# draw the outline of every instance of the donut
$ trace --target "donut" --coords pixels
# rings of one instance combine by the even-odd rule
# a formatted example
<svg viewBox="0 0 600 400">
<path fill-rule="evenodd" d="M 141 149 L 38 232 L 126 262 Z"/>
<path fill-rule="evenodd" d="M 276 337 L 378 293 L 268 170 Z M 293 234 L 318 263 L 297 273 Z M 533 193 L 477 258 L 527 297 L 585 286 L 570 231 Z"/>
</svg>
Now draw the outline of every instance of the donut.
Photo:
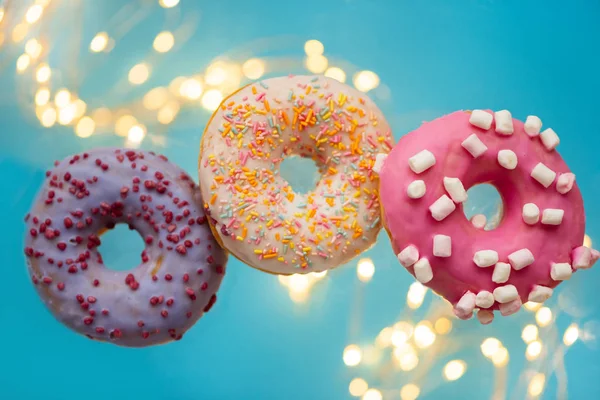
<svg viewBox="0 0 600 400">
<path fill-rule="evenodd" d="M 524 123 L 513 118 L 509 111 L 474 110 L 455 112 L 425 124 L 402 138 L 389 154 L 381 157 L 380 176 L 380 197 L 383 221 L 399 261 L 415 278 L 451 303 L 457 316 L 462 319 L 471 318 L 476 309 L 478 318 L 483 324 L 491 323 L 496 310 L 503 316 L 515 314 L 526 301 L 542 303 L 549 298 L 559 283 L 570 278 L 574 270 L 590 268 L 600 253 L 583 246 L 585 221 L 583 200 L 573 174 L 556 150 L 559 140 L 558 135 L 550 128 L 541 131 L 541 119 L 530 115 Z M 492 230 L 483 230 L 485 217 L 467 221 L 461 206 L 467 199 L 467 190 L 476 184 L 493 184 L 504 202 L 500 223 Z"/>
<path fill-rule="evenodd" d="M 336 80 L 322 76 L 287 76 L 263 80 L 244 87 L 224 100 L 209 122 L 202 137 L 199 164 L 200 187 L 215 236 L 230 253 L 248 265 L 269 273 L 287 275 L 297 273 L 320 272 L 344 264 L 373 245 L 381 228 L 377 174 L 372 171 L 378 154 L 387 154 L 393 145 L 390 127 L 377 107 L 366 95 Z M 314 160 L 320 172 L 320 179 L 315 188 L 306 194 L 297 193 L 279 172 L 283 159 L 294 155 Z"/>
<path fill-rule="evenodd" d="M 202 205 L 199 188 L 185 172 L 168 161 L 166 157 L 149 152 L 126 149 L 105 148 L 74 155 L 54 164 L 54 168 L 46 173 L 46 178 L 25 221 L 26 225 L 25 252 L 29 274 L 38 294 L 55 318 L 74 331 L 91 339 L 129 347 L 141 347 L 160 344 L 181 339 L 183 334 L 216 302 L 216 294 L 225 273 L 226 255 L 212 236 Z M 102 233 L 121 223 L 138 232 L 146 244 L 141 256 L 141 264 L 129 271 L 116 271 L 105 268 L 99 248 Z"/>
</svg>

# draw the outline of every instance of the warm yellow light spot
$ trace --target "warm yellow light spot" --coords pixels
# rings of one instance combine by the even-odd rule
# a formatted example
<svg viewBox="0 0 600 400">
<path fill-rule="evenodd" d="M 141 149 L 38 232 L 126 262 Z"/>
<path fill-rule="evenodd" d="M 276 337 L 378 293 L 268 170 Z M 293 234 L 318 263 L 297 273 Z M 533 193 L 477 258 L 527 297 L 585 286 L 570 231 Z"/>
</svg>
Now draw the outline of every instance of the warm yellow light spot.
<svg viewBox="0 0 600 400">
<path fill-rule="evenodd" d="M 528 344 L 532 342 L 538 338 L 538 328 L 536 325 L 530 324 L 525 326 L 522 332 L 521 336 L 524 342 Z"/>
<path fill-rule="evenodd" d="M 390 346 L 392 342 L 392 338 L 394 331 L 392 327 L 385 327 L 385 328 L 381 330 L 376 339 L 376 345 L 382 348 L 384 348 Z"/>
<path fill-rule="evenodd" d="M 526 359 L 529 361 L 536 360 L 534 359 L 538 358 L 541 353 L 542 349 L 542 345 L 541 341 L 537 340 L 534 341 L 530 343 L 529 343 L 526 349 Z"/>
<path fill-rule="evenodd" d="M 563 342 L 566 346 L 570 346 L 578 340 L 579 336 L 579 330 L 577 326 L 578 325 L 572 324 L 566 330 L 563 336 Z"/>
<path fill-rule="evenodd" d="M 327 270 L 323 270 L 325 271 L 309 273 L 309 274 L 307 275 L 312 276 L 317 280 L 320 280 L 326 276 L 328 271 Z"/>
<path fill-rule="evenodd" d="M 180 87 L 179 92 L 181 96 L 191 100 L 195 100 L 200 98 L 203 92 L 203 87 L 201 83 L 198 79 L 190 78 L 183 81 Z"/>
<path fill-rule="evenodd" d="M 362 352 L 359 346 L 353 344 L 348 346 L 344 349 L 343 356 L 343 360 L 346 365 L 351 367 L 359 364 L 362 358 Z"/>
<path fill-rule="evenodd" d="M 139 63 L 130 69 L 128 76 L 129 82 L 134 85 L 138 85 L 142 84 L 149 78 L 150 74 L 150 69 L 148 65 L 144 63 Z"/>
<path fill-rule="evenodd" d="M 180 0 L 159 0 L 159 4 L 164 8 L 171 8 L 176 6 L 177 5 L 178 5 Z"/>
<path fill-rule="evenodd" d="M 92 117 L 97 127 L 105 127 L 110 125 L 112 121 L 112 112 L 107 108 L 102 107 L 97 109 L 92 112 Z"/>
<path fill-rule="evenodd" d="M 363 395 L 368 389 L 368 384 L 364 379 L 360 378 L 355 378 L 350 382 L 349 387 L 349 392 L 352 396 L 357 397 L 359 397 Z"/>
<path fill-rule="evenodd" d="M 400 321 L 394 325 L 393 330 L 391 338 L 391 343 L 396 347 L 402 347 L 408 340 L 412 336 L 414 328 L 410 323 L 404 321 Z"/>
<path fill-rule="evenodd" d="M 254 58 L 246 61 L 242 66 L 242 71 L 245 76 L 249 79 L 255 80 L 260 78 L 265 72 L 265 62 L 259 59 Z"/>
<path fill-rule="evenodd" d="M 48 82 L 51 76 L 51 70 L 47 63 L 43 63 L 38 66 L 38 67 L 36 71 L 36 79 L 39 83 L 43 83 Z"/>
<path fill-rule="evenodd" d="M 590 236 L 586 234 L 585 233 L 584 239 L 583 246 L 590 248 L 592 248 L 592 240 Z"/>
<path fill-rule="evenodd" d="M 83 116 L 85 113 L 87 109 L 87 105 L 84 101 L 80 99 L 76 99 L 73 103 L 75 108 L 75 118 L 79 118 Z"/>
<path fill-rule="evenodd" d="M 438 319 L 437 319 L 434 325 L 434 329 L 438 334 L 443 335 L 448 334 L 452 329 L 452 323 L 448 318 L 442 317 Z"/>
<path fill-rule="evenodd" d="M 426 348 L 432 345 L 435 341 L 436 335 L 431 328 L 431 324 L 427 321 L 423 321 L 418 324 L 415 328 L 414 333 L 414 340 L 417 347 L 422 348 Z"/>
<path fill-rule="evenodd" d="M 375 88 L 379 85 L 380 81 L 378 75 L 371 71 L 361 71 L 355 75 L 353 79 L 353 83 L 356 88 L 357 89 L 362 92 L 367 92 Z"/>
<path fill-rule="evenodd" d="M 175 101 L 171 101 L 161 108 L 160 109 L 157 114 L 157 119 L 161 124 L 165 125 L 169 124 L 174 120 L 178 113 L 180 109 L 179 104 Z"/>
<path fill-rule="evenodd" d="M 395 348 L 393 352 L 393 356 L 397 363 L 400 369 L 404 371 L 410 371 L 417 367 L 419 360 L 415 350 L 410 344 L 406 344 L 405 346 L 401 347 Z"/>
<path fill-rule="evenodd" d="M 42 46 L 34 37 L 26 42 L 25 48 L 25 52 L 33 59 L 35 59 L 41 55 L 42 50 Z"/>
<path fill-rule="evenodd" d="M 82 138 L 86 138 L 92 136 L 95 128 L 95 124 L 94 120 L 90 117 L 87 116 L 80 119 L 76 126 L 75 131 L 76 135 Z"/>
<path fill-rule="evenodd" d="M 302 274 L 295 274 L 290 277 L 289 283 L 289 287 L 291 291 L 298 292 L 304 292 L 308 290 L 310 285 L 310 284 L 309 280 L 307 276 Z"/>
<path fill-rule="evenodd" d="M 217 109 L 221 103 L 223 99 L 223 94 L 219 90 L 215 89 L 207 90 L 202 97 L 201 102 L 202 106 L 209 111 L 213 111 Z"/>
<path fill-rule="evenodd" d="M 290 291 L 289 294 L 291 300 L 295 303 L 305 303 L 308 298 L 309 291 L 300 292 Z"/>
<path fill-rule="evenodd" d="M 552 311 L 547 307 L 541 307 L 536 313 L 536 321 L 539 326 L 542 327 L 549 325 L 552 320 Z"/>
<path fill-rule="evenodd" d="M 324 51 L 324 46 L 320 41 L 316 40 L 312 39 L 314 40 L 309 40 L 305 43 L 304 47 L 305 53 L 309 56 L 322 55 Z"/>
<path fill-rule="evenodd" d="M 25 15 L 25 19 L 28 23 L 32 24 L 38 21 L 42 15 L 43 11 L 43 7 L 41 5 L 37 4 L 32 6 L 27 10 L 27 11 Z"/>
<path fill-rule="evenodd" d="M 41 124 L 45 127 L 49 127 L 53 126 L 56 122 L 57 116 L 56 110 L 52 108 L 47 108 L 42 112 L 40 116 L 40 120 Z"/>
<path fill-rule="evenodd" d="M 116 120 L 115 125 L 115 132 L 120 136 L 127 136 L 131 128 L 137 124 L 137 119 L 131 115 L 126 114 L 120 117 Z"/>
<path fill-rule="evenodd" d="M 221 62 L 216 62 L 207 67 L 205 78 L 205 82 L 209 85 L 216 86 L 222 84 L 227 78 L 227 70 L 225 64 Z"/>
<path fill-rule="evenodd" d="M 485 357 L 490 358 L 494 356 L 502 346 L 501 342 L 497 339 L 492 337 L 485 339 L 482 343 L 480 347 L 482 352 Z"/>
<path fill-rule="evenodd" d="M 325 76 L 338 80 L 340 82 L 344 83 L 346 79 L 346 73 L 341 69 L 337 67 L 329 67 L 325 72 Z"/>
<path fill-rule="evenodd" d="M 146 134 L 146 128 L 142 125 L 134 125 L 129 129 L 127 137 L 127 140 L 132 143 L 137 144 L 141 143 L 144 138 Z"/>
<path fill-rule="evenodd" d="M 371 366 L 375 365 L 379 363 L 382 357 L 382 353 L 380 349 L 373 345 L 367 345 L 363 350 L 362 364 L 366 366 Z"/>
<path fill-rule="evenodd" d="M 415 400 L 419 397 L 420 393 L 420 387 L 414 384 L 410 383 L 403 386 L 400 391 L 400 396 L 401 400 Z"/>
<path fill-rule="evenodd" d="M 91 52 L 100 52 L 105 50 L 107 46 L 109 39 L 109 35 L 105 32 L 100 32 L 96 34 L 96 35 L 92 40 L 89 47 Z"/>
<path fill-rule="evenodd" d="M 542 373 L 538 373 L 533 376 L 528 386 L 528 394 L 533 397 L 537 397 L 541 395 L 544 389 L 545 385 L 545 375 Z"/>
<path fill-rule="evenodd" d="M 419 308 L 422 304 L 424 300 L 427 290 L 428 289 L 419 282 L 415 282 L 411 284 L 407 293 L 407 297 L 406 302 L 409 308 L 414 309 Z"/>
<path fill-rule="evenodd" d="M 12 37 L 13 42 L 18 43 L 22 41 L 26 36 L 28 32 L 28 26 L 25 24 L 18 24 L 13 28 L 11 37 Z"/>
<path fill-rule="evenodd" d="M 172 33 L 168 31 L 163 31 L 158 34 L 155 38 L 153 43 L 153 47 L 157 52 L 162 53 L 168 52 L 174 45 L 175 39 Z"/>
<path fill-rule="evenodd" d="M 370 281 L 374 274 L 375 268 L 374 264 L 370 258 L 363 258 L 358 261 L 357 268 L 357 276 L 362 282 L 366 282 Z"/>
<path fill-rule="evenodd" d="M 325 56 L 321 55 L 310 55 L 305 60 L 305 67 L 311 72 L 318 74 L 323 73 L 327 68 L 328 64 L 328 60 Z"/>
<path fill-rule="evenodd" d="M 31 59 L 29 55 L 27 54 L 23 54 L 18 57 L 16 64 L 16 69 L 18 73 L 22 73 L 23 72 L 29 67 Z"/>
<path fill-rule="evenodd" d="M 58 123 L 62 125 L 68 125 L 72 123 L 75 117 L 75 112 L 76 110 L 74 104 L 70 104 L 60 109 L 59 108 L 58 117 Z"/>
<path fill-rule="evenodd" d="M 466 363 L 461 360 L 452 360 L 447 363 L 444 368 L 443 373 L 445 378 L 450 381 L 454 381 L 459 379 L 463 375 L 466 370 Z"/>
<path fill-rule="evenodd" d="M 530 311 L 537 311 L 542 305 L 541 303 L 527 302 L 524 305 L 525 308 Z"/>
<path fill-rule="evenodd" d="M 35 3 L 36 4 L 41 5 L 39 6 L 45 7 L 49 4 L 51 0 L 36 0 Z"/>
<path fill-rule="evenodd" d="M 5 12 L 3 7 L 0 7 L 0 21 L 1 23 L 4 17 Z"/>
<path fill-rule="evenodd" d="M 495 366 L 500 368 L 506 366 L 509 360 L 509 354 L 507 349 L 503 347 L 502 347 L 497 350 L 492 357 L 492 361 Z"/>
<path fill-rule="evenodd" d="M 150 110 L 156 110 L 165 104 L 168 99 L 168 90 L 164 87 L 157 87 L 147 92 L 143 98 L 143 103 L 144 107 Z"/>
<path fill-rule="evenodd" d="M 381 392 L 376 389 L 372 388 L 367 390 L 364 394 L 362 398 L 362 400 L 382 400 L 383 397 Z"/>
<path fill-rule="evenodd" d="M 63 108 L 70 104 L 71 100 L 71 93 L 66 89 L 60 89 L 55 95 L 54 101 L 57 107 L 59 108 Z"/>
<path fill-rule="evenodd" d="M 48 88 L 41 88 L 39 89 L 38 89 L 35 95 L 35 101 L 36 105 L 40 106 L 45 105 L 49 102 L 50 96 L 50 92 Z"/>
<path fill-rule="evenodd" d="M 173 94 L 176 95 L 180 95 L 180 90 L 181 86 L 187 79 L 187 78 L 180 76 L 181 77 L 177 77 L 171 81 L 168 87 L 169 91 Z"/>
</svg>

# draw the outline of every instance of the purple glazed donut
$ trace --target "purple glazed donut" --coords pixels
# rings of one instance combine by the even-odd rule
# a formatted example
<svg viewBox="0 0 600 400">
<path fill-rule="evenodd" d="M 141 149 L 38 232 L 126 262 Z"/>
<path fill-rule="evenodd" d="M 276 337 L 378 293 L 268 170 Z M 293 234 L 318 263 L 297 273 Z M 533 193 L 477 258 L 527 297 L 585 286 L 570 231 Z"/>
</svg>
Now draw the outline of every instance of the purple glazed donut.
<svg viewBox="0 0 600 400">
<path fill-rule="evenodd" d="M 227 256 L 214 239 L 206 220 L 197 186 L 187 174 L 164 157 L 150 152 L 108 148 L 75 155 L 55 163 L 55 168 L 47 173 L 45 182 L 25 220 L 27 225 L 25 249 L 29 274 L 39 295 L 56 318 L 71 329 L 90 338 L 130 347 L 142 347 L 177 340 L 216 302 L 216 294 L 224 275 Z M 129 271 L 116 271 L 105 268 L 98 248 L 101 234 L 119 223 L 125 223 L 141 235 L 146 245 L 140 265 Z"/>
</svg>

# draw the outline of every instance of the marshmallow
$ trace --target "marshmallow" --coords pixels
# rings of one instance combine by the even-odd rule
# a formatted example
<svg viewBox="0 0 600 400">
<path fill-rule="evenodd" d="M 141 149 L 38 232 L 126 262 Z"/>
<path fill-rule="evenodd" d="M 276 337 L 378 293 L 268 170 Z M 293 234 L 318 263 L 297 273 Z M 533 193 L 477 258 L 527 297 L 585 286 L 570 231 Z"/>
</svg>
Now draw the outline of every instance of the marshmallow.
<svg viewBox="0 0 600 400">
<path fill-rule="evenodd" d="M 472 314 L 475 307 L 476 296 L 471 291 L 467 291 L 455 305 L 454 308 L 454 313 L 458 318 L 463 319 L 468 319 L 472 317 Z"/>
<path fill-rule="evenodd" d="M 549 128 L 545 129 L 542 133 L 541 131 L 540 138 L 542 142 L 542 143 L 547 150 L 550 151 L 554 150 L 559 144 L 560 140 L 558 136 L 553 129 Z"/>
<path fill-rule="evenodd" d="M 511 269 L 511 265 L 507 263 L 501 262 L 499 262 L 495 265 L 492 277 L 492 281 L 496 283 L 505 283 L 509 278 Z"/>
<path fill-rule="evenodd" d="M 400 253 L 398 253 L 397 257 L 401 265 L 407 268 L 413 265 L 419 258 L 419 252 L 415 245 L 409 245 L 403 249 Z"/>
<path fill-rule="evenodd" d="M 414 265 L 414 270 L 416 278 L 419 282 L 424 284 L 430 281 L 433 277 L 433 273 L 429 262 L 427 258 L 420 258 Z"/>
<path fill-rule="evenodd" d="M 383 153 L 378 153 L 376 156 L 375 162 L 372 168 L 373 172 L 379 174 L 388 155 Z"/>
<path fill-rule="evenodd" d="M 460 179 L 452 177 L 443 177 L 443 184 L 446 190 L 452 199 L 456 203 L 461 203 L 467 200 L 467 193 Z"/>
<path fill-rule="evenodd" d="M 560 209 L 547 209 L 543 210 L 541 223 L 543 224 L 550 225 L 560 225 L 562 221 L 564 214 L 564 210 Z"/>
<path fill-rule="evenodd" d="M 474 227 L 478 229 L 483 229 L 487 223 L 487 219 L 485 215 L 481 214 L 476 214 L 471 218 L 471 222 Z"/>
<path fill-rule="evenodd" d="M 426 192 L 426 186 L 424 181 L 422 180 L 415 180 L 408 185 L 407 189 L 407 193 L 408 197 L 414 199 L 418 199 L 424 196 Z"/>
<path fill-rule="evenodd" d="M 506 169 L 510 170 L 514 170 L 518 163 L 518 159 L 516 154 L 511 150 L 504 149 L 498 152 L 497 159 L 499 164 Z"/>
<path fill-rule="evenodd" d="M 595 249 L 591 249 L 591 259 L 590 268 L 594 265 L 597 260 L 600 259 L 600 251 L 599 251 Z"/>
<path fill-rule="evenodd" d="M 495 299 L 492 293 L 484 290 L 485 291 L 480 291 L 477 295 L 475 300 L 475 304 L 480 308 L 487 308 L 491 307 L 494 303 Z"/>
<path fill-rule="evenodd" d="M 472 134 L 466 139 L 461 143 L 462 147 L 466 149 L 474 158 L 477 158 L 483 154 L 488 149 L 486 145 L 480 140 L 476 134 Z"/>
<path fill-rule="evenodd" d="M 592 254 L 591 249 L 584 246 L 581 246 L 576 248 L 572 251 L 573 269 L 577 270 L 578 269 L 586 269 L 591 267 L 592 259 Z"/>
<path fill-rule="evenodd" d="M 431 211 L 432 216 L 435 220 L 440 221 L 444 219 L 453 212 L 456 208 L 454 203 L 448 196 L 444 194 L 429 207 L 430 213 Z"/>
<path fill-rule="evenodd" d="M 479 267 L 488 267 L 493 265 L 498 262 L 498 253 L 493 250 L 482 250 L 475 252 L 473 259 L 474 263 Z"/>
<path fill-rule="evenodd" d="M 552 263 L 551 270 L 551 278 L 555 281 L 561 281 L 570 279 L 572 272 L 571 265 L 568 263 Z"/>
<path fill-rule="evenodd" d="M 506 286 L 501 286 L 494 289 L 493 293 L 495 300 L 502 304 L 508 303 L 520 297 L 519 296 L 516 287 L 513 285 L 504 285 Z"/>
<path fill-rule="evenodd" d="M 435 235 L 433 239 L 433 255 L 437 257 L 451 257 L 451 237 L 444 235 Z"/>
<path fill-rule="evenodd" d="M 528 248 L 524 248 L 509 254 L 508 259 L 513 268 L 518 271 L 532 264 L 535 260 L 533 254 Z"/>
<path fill-rule="evenodd" d="M 524 129 L 527 135 L 531 137 L 533 137 L 538 136 L 541 130 L 542 124 L 542 122 L 540 118 L 536 116 L 528 116 L 526 120 L 524 125 Z"/>
<path fill-rule="evenodd" d="M 561 194 L 565 194 L 569 192 L 572 188 L 575 182 L 575 175 L 572 173 L 562 173 L 564 174 L 560 174 L 557 180 L 556 186 L 556 190 Z"/>
<path fill-rule="evenodd" d="M 531 177 L 532 177 L 546 188 L 550 186 L 556 177 L 556 173 L 540 162 L 533 169 L 531 173 Z"/>
<path fill-rule="evenodd" d="M 522 305 L 522 302 L 520 298 L 517 298 L 509 302 L 502 304 L 499 305 L 499 309 L 501 313 L 501 315 L 506 316 L 508 316 L 514 314 L 519 311 Z"/>
<path fill-rule="evenodd" d="M 522 213 L 522 217 L 524 222 L 529 225 L 533 225 L 537 223 L 539 220 L 540 209 L 533 203 L 528 203 L 523 206 Z"/>
<path fill-rule="evenodd" d="M 495 131 L 502 135 L 512 135 L 514 131 L 512 117 L 511 113 L 507 110 L 496 111 L 494 116 L 496 123 Z"/>
<path fill-rule="evenodd" d="M 485 130 L 489 130 L 493 121 L 493 115 L 485 111 L 481 110 L 472 110 L 469 120 L 470 124 Z"/>
<path fill-rule="evenodd" d="M 492 311 L 488 310 L 478 310 L 477 314 L 477 318 L 482 325 L 486 325 L 491 323 L 494 319 L 494 315 Z"/>
<path fill-rule="evenodd" d="M 433 166 L 436 162 L 435 156 L 429 150 L 423 150 L 412 157 L 408 161 L 410 169 L 417 174 L 421 173 Z"/>
<path fill-rule="evenodd" d="M 528 301 L 538 303 L 543 303 L 551 297 L 553 293 L 553 289 L 544 286 L 538 285 L 534 285 L 531 291 L 528 296 Z"/>
</svg>

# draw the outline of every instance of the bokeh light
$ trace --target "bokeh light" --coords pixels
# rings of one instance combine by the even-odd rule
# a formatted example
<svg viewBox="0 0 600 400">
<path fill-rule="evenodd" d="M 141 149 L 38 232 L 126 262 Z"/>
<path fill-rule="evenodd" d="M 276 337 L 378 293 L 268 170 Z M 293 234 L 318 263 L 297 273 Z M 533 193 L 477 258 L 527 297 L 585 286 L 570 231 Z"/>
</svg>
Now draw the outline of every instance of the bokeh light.
<svg viewBox="0 0 600 400">
<path fill-rule="evenodd" d="M 541 327 L 545 327 L 549 325 L 551 323 L 552 319 L 552 311 L 547 307 L 541 307 L 536 313 L 536 320 L 537 324 Z"/>
<path fill-rule="evenodd" d="M 420 388 L 416 384 L 410 383 L 403 386 L 400 391 L 400 396 L 401 400 L 415 400 L 419 397 L 420 393 Z"/>
<path fill-rule="evenodd" d="M 374 264 L 370 258 L 363 258 L 358 261 L 357 268 L 357 276 L 362 282 L 366 282 L 370 281 L 374 274 L 375 268 Z"/>
<path fill-rule="evenodd" d="M 359 346 L 355 345 L 349 345 L 344 349 L 343 356 L 343 360 L 346 365 L 350 367 L 357 366 L 361 362 L 362 356 L 362 352 Z"/>
<path fill-rule="evenodd" d="M 382 394 L 379 390 L 372 388 L 367 390 L 364 394 L 362 398 L 362 400 L 382 400 L 383 398 Z"/>
<path fill-rule="evenodd" d="M 129 82 L 133 85 L 140 85 L 144 83 L 149 78 L 150 74 L 150 67 L 145 63 L 139 63 L 131 68 L 128 74 L 128 78 Z"/>
<path fill-rule="evenodd" d="M 153 47 L 157 52 L 161 53 L 165 53 L 172 49 L 175 43 L 175 39 L 173 34 L 168 31 L 163 31 L 158 34 L 155 38 L 153 43 Z"/>
<path fill-rule="evenodd" d="M 265 72 L 265 62 L 257 58 L 253 58 L 246 61 L 242 66 L 242 71 L 245 76 L 249 79 L 255 80 L 261 78 Z"/>
<path fill-rule="evenodd" d="M 563 336 L 563 342 L 566 346 L 570 346 L 574 344 L 578 339 L 579 337 L 579 330 L 576 324 L 571 324 L 565 331 L 564 335 Z"/>
<path fill-rule="evenodd" d="M 314 40 L 309 40 L 305 43 L 304 48 L 306 55 L 311 56 L 315 56 L 322 55 L 324 51 L 324 46 L 320 41 L 316 40 L 312 39 Z"/>
<path fill-rule="evenodd" d="M 462 377 L 466 370 L 466 363 L 461 360 L 453 360 L 448 362 L 445 366 L 443 370 L 443 374 L 445 378 L 450 381 L 457 380 Z"/>
<path fill-rule="evenodd" d="M 363 395 L 368 389 L 368 384 L 364 379 L 360 378 L 355 378 L 350 382 L 349 387 L 349 392 L 352 396 L 357 397 L 359 397 Z"/>
<path fill-rule="evenodd" d="M 105 32 L 98 32 L 92 40 L 89 47 L 91 51 L 96 53 L 104 51 L 107 47 L 107 45 L 109 41 L 109 37 L 107 33 Z"/>
<path fill-rule="evenodd" d="M 531 380 L 528 386 L 528 392 L 529 396 L 536 397 L 540 396 L 543 393 L 545 385 L 545 375 L 542 373 L 536 373 Z"/>
</svg>

